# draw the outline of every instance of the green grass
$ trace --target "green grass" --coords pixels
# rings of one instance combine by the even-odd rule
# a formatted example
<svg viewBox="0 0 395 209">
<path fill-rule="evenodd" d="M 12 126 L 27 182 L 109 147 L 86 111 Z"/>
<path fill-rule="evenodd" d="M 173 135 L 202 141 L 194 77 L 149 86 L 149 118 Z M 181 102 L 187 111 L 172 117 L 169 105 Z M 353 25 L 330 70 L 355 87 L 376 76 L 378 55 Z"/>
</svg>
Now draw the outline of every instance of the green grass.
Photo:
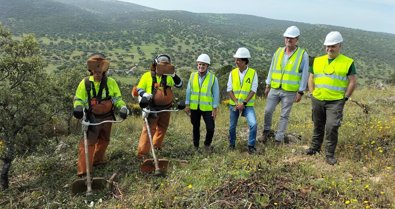
<svg viewBox="0 0 395 209">
<path fill-rule="evenodd" d="M 137 145 L 143 123 L 140 116 L 129 117 L 125 122 L 113 126 L 111 143 L 107 152 L 109 162 L 105 167 L 95 168 L 94 175 L 109 178 L 114 172 L 118 172 L 115 188 L 112 192 L 105 190 L 89 197 L 83 195 L 71 196 L 70 185 L 75 178 L 76 170 L 77 145 L 81 135 L 61 136 L 55 139 L 45 139 L 44 145 L 31 155 L 17 156 L 10 173 L 10 189 L 0 192 L 0 208 L 87 208 L 93 200 L 95 208 L 326 208 L 395 208 L 394 162 L 395 156 L 395 115 L 394 104 L 395 86 L 385 90 L 370 88 L 357 89 L 351 101 L 347 103 L 342 127 L 340 129 L 339 143 L 336 152 L 339 164 L 332 166 L 326 164 L 324 155 L 307 156 L 302 153 L 309 146 L 312 129 L 310 100 L 306 98 L 294 106 L 291 114 L 288 132 L 303 136 L 301 139 L 287 145 L 276 146 L 271 142 L 257 145 L 258 151 L 257 155 L 248 155 L 246 148 L 248 133 L 247 125 L 244 118 L 239 119 L 237 146 L 235 151 L 227 150 L 228 142 L 229 113 L 225 106 L 221 106 L 216 123 L 216 130 L 213 143 L 214 149 L 213 153 L 195 152 L 192 145 L 192 127 L 188 118 L 184 112 L 173 113 L 163 149 L 156 155 L 170 160 L 170 166 L 166 177 L 156 177 L 150 174 L 142 174 L 139 170 L 140 161 L 136 157 Z M 260 134 L 262 130 L 265 99 L 259 99 L 256 106 Z M 275 128 L 279 117 L 279 106 L 272 120 Z M 362 108 L 353 101 L 368 106 L 368 114 L 364 113 Z M 204 124 L 202 120 L 202 128 L 201 145 L 205 134 Z M 61 142 L 64 146 L 59 151 L 55 151 Z M 78 130 L 78 122 L 74 121 Z"/>
</svg>

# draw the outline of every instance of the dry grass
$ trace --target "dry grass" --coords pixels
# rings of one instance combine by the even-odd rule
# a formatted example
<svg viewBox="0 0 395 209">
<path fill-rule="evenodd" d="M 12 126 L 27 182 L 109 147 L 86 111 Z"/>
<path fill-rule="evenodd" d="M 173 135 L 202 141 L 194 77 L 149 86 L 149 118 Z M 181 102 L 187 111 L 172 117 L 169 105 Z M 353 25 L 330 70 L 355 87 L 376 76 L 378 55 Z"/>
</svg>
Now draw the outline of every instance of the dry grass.
<svg viewBox="0 0 395 209">
<path fill-rule="evenodd" d="M 216 122 L 216 130 L 213 143 L 214 153 L 194 152 L 192 142 L 192 127 L 188 117 L 182 112 L 172 114 L 170 125 L 163 150 L 156 154 L 171 160 L 167 177 L 161 178 L 140 173 L 138 166 L 140 162 L 136 157 L 137 144 L 143 122 L 139 116 L 131 117 L 121 124 L 114 125 L 111 142 L 107 154 L 110 161 L 106 166 L 95 170 L 95 176 L 110 177 L 115 171 L 119 173 L 116 179 L 117 187 L 116 194 L 106 190 L 91 197 L 79 196 L 72 196 L 69 191 L 69 185 L 75 178 L 77 142 L 80 136 L 71 136 L 61 139 L 66 145 L 62 152 L 55 152 L 58 142 L 48 139 L 42 149 L 33 155 L 16 158 L 12 168 L 10 190 L 0 192 L 0 208 L 88 208 L 90 203 L 95 208 L 395 208 L 395 198 L 394 168 L 395 160 L 395 113 L 394 104 L 395 86 L 385 90 L 367 89 L 358 89 L 352 99 L 357 102 L 347 102 L 343 123 L 340 129 L 340 139 L 336 152 L 339 164 L 332 166 L 326 164 L 323 155 L 305 156 L 302 151 L 309 146 L 312 129 L 310 100 L 304 99 L 293 107 L 288 132 L 302 137 L 287 145 L 275 146 L 272 142 L 257 145 L 258 151 L 257 155 L 249 155 L 246 151 L 247 125 L 244 117 L 239 120 L 237 147 L 235 151 L 227 151 L 229 119 L 228 108 L 222 106 Z M 265 100 L 261 98 L 256 105 L 259 128 L 259 135 L 262 130 Z M 274 130 L 279 117 L 278 107 L 273 119 Z M 205 130 L 203 121 L 201 143 L 203 143 Z"/>
</svg>

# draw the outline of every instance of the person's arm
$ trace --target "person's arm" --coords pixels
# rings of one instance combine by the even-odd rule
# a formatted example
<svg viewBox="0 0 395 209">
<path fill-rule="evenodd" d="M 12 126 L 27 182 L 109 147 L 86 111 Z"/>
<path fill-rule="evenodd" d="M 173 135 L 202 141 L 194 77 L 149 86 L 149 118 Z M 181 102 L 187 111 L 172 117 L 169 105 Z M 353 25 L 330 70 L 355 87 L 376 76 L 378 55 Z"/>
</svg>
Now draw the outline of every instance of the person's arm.
<svg viewBox="0 0 395 209">
<path fill-rule="evenodd" d="M 86 107 L 88 107 L 88 97 L 87 92 L 85 86 L 85 79 L 83 79 L 79 84 L 76 90 L 76 94 L 75 92 L 73 107 L 81 106 Z"/>
<path fill-rule="evenodd" d="M 214 83 L 212 88 L 213 98 L 213 108 L 218 108 L 220 101 L 219 86 L 218 80 L 215 76 L 214 81 Z"/>
<path fill-rule="evenodd" d="M 300 70 L 302 74 L 301 77 L 299 88 L 295 98 L 295 102 L 297 103 L 300 102 L 305 90 L 306 90 L 307 85 L 309 78 L 309 58 L 307 52 L 304 52 L 302 60 L 300 66 Z"/>
<path fill-rule="evenodd" d="M 188 107 L 190 103 L 191 91 L 191 79 L 189 79 L 188 82 L 186 92 L 186 96 L 185 103 Z"/>
<path fill-rule="evenodd" d="M 177 88 L 181 88 L 183 84 L 182 79 L 176 74 L 175 73 L 173 78 L 172 76 L 174 82 L 174 86 Z"/>
<path fill-rule="evenodd" d="M 230 98 L 232 100 L 237 104 L 238 101 L 233 92 L 232 79 L 231 73 L 230 72 L 227 84 L 227 91 Z"/>
<path fill-rule="evenodd" d="M 253 79 L 253 82 L 251 88 L 251 89 L 248 95 L 244 101 L 241 101 L 244 103 L 239 103 L 237 106 L 237 107 L 241 112 L 245 107 L 246 105 L 251 99 L 255 94 L 257 90 L 258 84 L 258 77 L 256 71 Z"/>
<path fill-rule="evenodd" d="M 309 76 L 308 85 L 309 93 L 312 94 L 314 90 L 315 86 L 314 81 L 314 74 L 312 73 L 311 72 Z"/>
<path fill-rule="evenodd" d="M 300 67 L 300 69 L 302 73 L 301 80 L 299 88 L 299 90 L 297 91 L 301 92 L 305 91 L 307 86 L 307 83 L 309 79 L 309 58 L 307 53 L 306 51 L 303 55 L 302 61 Z"/>
<path fill-rule="evenodd" d="M 124 106 L 126 106 L 126 104 L 122 99 L 122 97 L 121 92 L 117 83 L 114 79 L 110 78 L 106 78 L 108 79 L 107 82 L 109 89 L 112 100 L 113 103 L 115 107 L 119 109 Z"/>
<path fill-rule="evenodd" d="M 356 87 L 357 83 L 357 79 L 355 74 L 353 74 L 348 76 L 349 83 L 346 90 L 345 95 L 346 98 L 352 97 L 351 96 Z"/>
<path fill-rule="evenodd" d="M 213 107 L 212 116 L 215 121 L 218 112 L 218 108 L 219 106 L 220 100 L 219 85 L 217 77 L 214 78 L 213 91 Z"/>
<path fill-rule="evenodd" d="M 269 93 L 271 87 L 270 82 L 271 84 L 271 79 L 272 71 L 274 63 L 275 54 L 274 52 L 272 59 L 268 74 L 266 79 L 265 82 L 266 85 L 265 86 L 264 96 L 267 97 Z"/>
<path fill-rule="evenodd" d="M 185 102 L 186 108 L 185 106 L 185 111 L 189 117 L 190 115 L 190 105 L 189 107 L 190 102 L 191 90 L 191 81 L 192 77 L 191 76 L 188 82 L 186 93 L 186 98 Z"/>
<path fill-rule="evenodd" d="M 139 94 L 142 98 L 145 92 L 146 94 L 147 84 L 147 79 L 146 77 L 148 76 L 146 73 L 142 75 L 141 79 L 140 79 L 138 84 L 137 87 L 138 94 Z M 150 74 L 149 75 L 150 77 Z"/>
</svg>

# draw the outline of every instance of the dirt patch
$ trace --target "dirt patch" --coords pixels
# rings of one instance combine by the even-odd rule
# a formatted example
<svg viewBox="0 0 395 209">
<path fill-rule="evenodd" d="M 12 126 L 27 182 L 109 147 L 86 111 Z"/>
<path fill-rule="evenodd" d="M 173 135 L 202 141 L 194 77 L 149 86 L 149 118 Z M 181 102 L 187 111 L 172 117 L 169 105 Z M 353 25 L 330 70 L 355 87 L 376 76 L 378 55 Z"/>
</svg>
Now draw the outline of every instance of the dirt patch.
<svg viewBox="0 0 395 209">
<path fill-rule="evenodd" d="M 290 188 L 290 184 L 292 181 L 291 177 L 283 176 L 277 176 L 269 182 L 265 182 L 263 178 L 266 172 L 255 172 L 250 178 L 226 181 L 223 185 L 214 191 L 210 196 L 207 204 L 208 208 L 302 208 L 310 208 L 308 200 L 308 194 L 311 190 L 311 188 L 294 190 Z"/>
</svg>

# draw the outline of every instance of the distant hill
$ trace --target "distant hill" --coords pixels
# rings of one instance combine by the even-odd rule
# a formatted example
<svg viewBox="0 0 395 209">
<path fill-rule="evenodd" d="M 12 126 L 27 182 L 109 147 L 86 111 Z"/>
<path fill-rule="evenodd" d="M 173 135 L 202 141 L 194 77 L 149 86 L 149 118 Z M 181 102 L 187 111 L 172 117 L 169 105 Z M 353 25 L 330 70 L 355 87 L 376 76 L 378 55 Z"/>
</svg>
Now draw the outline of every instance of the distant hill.
<svg viewBox="0 0 395 209">
<path fill-rule="evenodd" d="M 343 52 L 347 55 L 355 59 L 358 74 L 366 83 L 376 79 L 385 80 L 392 75 L 395 70 L 395 34 L 373 32 L 327 25 L 316 25 L 297 22 L 276 20 L 249 15 L 227 14 L 201 14 L 182 11 L 162 11 L 129 3 L 111 0 L 0 0 L 0 21 L 12 29 L 15 34 L 28 33 L 34 33 L 39 37 L 46 37 L 41 40 L 45 55 L 49 63 L 67 68 L 78 63 L 83 63 L 87 53 L 94 51 L 104 51 L 111 57 L 113 67 L 123 69 L 136 65 L 141 66 L 147 66 L 155 54 L 162 52 L 168 53 L 175 57 L 175 64 L 180 67 L 193 67 L 195 58 L 202 52 L 208 53 L 212 57 L 214 69 L 233 63 L 232 55 L 238 47 L 245 46 L 249 48 L 253 56 L 251 65 L 260 71 L 269 69 L 272 53 L 280 46 L 284 45 L 282 35 L 283 31 L 290 25 L 296 25 L 302 30 L 299 45 L 306 48 L 310 56 L 318 56 L 324 53 L 323 40 L 328 32 L 334 30 L 340 31 L 344 37 Z"/>
</svg>

